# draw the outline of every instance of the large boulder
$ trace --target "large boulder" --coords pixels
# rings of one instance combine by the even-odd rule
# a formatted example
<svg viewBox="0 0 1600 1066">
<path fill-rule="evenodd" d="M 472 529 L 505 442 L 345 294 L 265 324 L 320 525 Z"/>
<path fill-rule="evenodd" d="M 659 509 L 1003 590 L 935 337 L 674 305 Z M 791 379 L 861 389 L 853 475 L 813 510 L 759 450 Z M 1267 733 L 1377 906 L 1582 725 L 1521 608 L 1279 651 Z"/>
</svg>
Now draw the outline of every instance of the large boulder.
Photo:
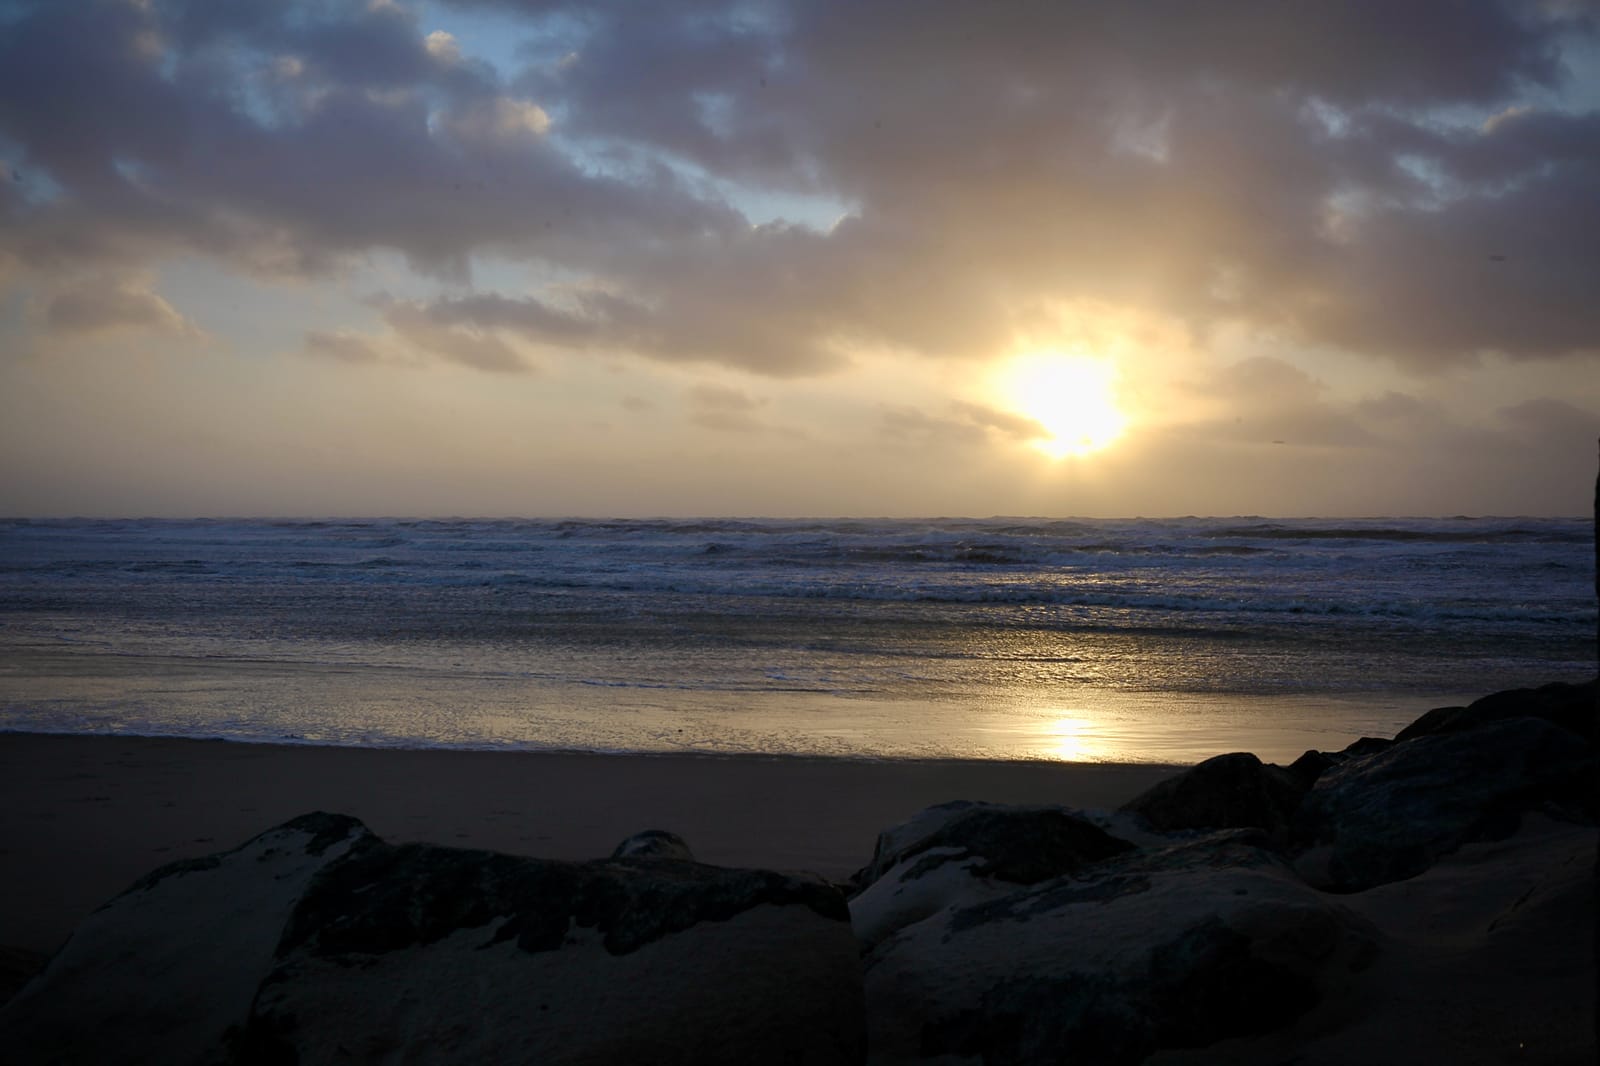
<svg viewBox="0 0 1600 1066">
<path fill-rule="evenodd" d="M 1437 708 L 1426 713 L 1396 735 L 1397 741 L 1474 729 L 1490 723 L 1516 717 L 1537 717 L 1567 729 L 1595 744 L 1597 740 L 1597 692 L 1600 688 L 1600 679 L 1581 684 L 1557 682 L 1530 689 L 1512 689 L 1485 696 L 1464 707 L 1454 706 Z"/>
<path fill-rule="evenodd" d="M 1297 807 L 1316 775 L 1265 763 L 1252 753 L 1241 752 L 1216 756 L 1159 783 L 1126 804 L 1121 810 L 1137 815 L 1149 828 L 1163 832 L 1200 829 L 1255 828 L 1266 831 L 1273 840 L 1287 840 Z"/>
<path fill-rule="evenodd" d="M 873 861 L 855 876 L 857 891 L 849 903 L 857 937 L 869 948 L 899 929 L 952 905 L 970 906 L 980 900 L 1013 893 L 1017 888 L 1073 873 L 1102 860 L 1131 851 L 1135 845 L 1111 835 L 1077 812 L 1057 807 L 1025 807 L 960 801 L 927 809 L 901 825 L 880 833 Z"/>
<path fill-rule="evenodd" d="M 350 819 L 319 814 L 266 833 L 233 852 L 158 872 L 114 900 L 77 931 L 46 971 L 0 1014 L 0 1048 L 17 1061 L 128 1062 L 388 1062 L 499 1062 L 859 1062 L 865 1053 L 859 959 L 843 896 L 813 877 L 705 866 L 679 856 L 681 840 L 602 862 L 570 863 L 424 845 L 389 846 Z"/>
<path fill-rule="evenodd" d="M 1301 855 L 1295 866 L 1312 885 L 1331 891 L 1351 892 L 1414 876 L 1467 841 L 1501 838 L 1516 830 L 1522 811 L 1544 806 L 1581 818 L 1592 795 L 1590 783 L 1596 766 L 1592 751 L 1578 735 L 1540 718 L 1519 717 L 1491 721 L 1472 729 L 1419 736 L 1365 756 L 1352 758 L 1325 771 L 1300 805 L 1293 829 Z"/>
<path fill-rule="evenodd" d="M 883 939 L 865 958 L 868 1014 L 874 1062 L 975 1061 L 1004 1064 L 1079 1061 L 1107 1064 L 1136 1063 L 1161 1048 L 1194 1047 L 1285 1027 L 1317 1004 L 1348 996 L 1377 951 L 1378 938 L 1371 926 L 1335 901 L 1307 888 L 1268 847 L 1260 831 L 1233 831 L 1190 839 L 1175 846 L 1135 851 L 965 907 L 949 906 Z"/>
</svg>

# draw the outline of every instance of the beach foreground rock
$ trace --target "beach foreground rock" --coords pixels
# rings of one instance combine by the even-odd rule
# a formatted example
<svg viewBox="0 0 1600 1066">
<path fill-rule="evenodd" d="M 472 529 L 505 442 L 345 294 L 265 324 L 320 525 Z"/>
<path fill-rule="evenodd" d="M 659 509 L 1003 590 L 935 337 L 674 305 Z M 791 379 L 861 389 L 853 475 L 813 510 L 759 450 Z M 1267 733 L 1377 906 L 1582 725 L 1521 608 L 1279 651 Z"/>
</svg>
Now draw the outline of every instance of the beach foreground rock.
<svg viewBox="0 0 1600 1066">
<path fill-rule="evenodd" d="M 1165 832 L 1194 829 L 1257 828 L 1267 832 L 1274 840 L 1287 840 L 1296 810 L 1311 783 L 1291 769 L 1263 763 L 1254 753 L 1240 752 L 1215 756 L 1159 784 L 1126 804 L 1123 809 L 1140 817 L 1151 829 Z"/>
<path fill-rule="evenodd" d="M 320 813 L 296 819 L 228 853 L 157 870 L 85 922 L 42 975 L 0 1013 L 0 1045 L 8 1062 L 481 1062 L 830 1063 L 860 1061 L 865 1053 L 859 962 L 844 900 L 835 888 L 811 877 L 705 866 L 670 853 L 581 864 L 422 845 L 389 846 L 353 819 Z"/>
<path fill-rule="evenodd" d="M 1296 867 L 1309 883 L 1329 891 L 1352 892 L 1415 876 L 1467 842 L 1503 838 L 1515 831 L 1526 811 L 1550 808 L 1579 821 L 1590 819 L 1596 764 L 1592 750 L 1579 735 L 1538 717 L 1508 717 L 1459 731 L 1416 736 L 1371 755 L 1353 758 L 1324 772 L 1294 815 L 1301 853 Z"/>
<path fill-rule="evenodd" d="M 1195 1047 L 1281 1028 L 1316 1006 L 1349 994 L 1379 951 L 1377 932 L 1354 912 L 1303 884 L 1254 829 L 1198 836 L 1167 847 L 1128 850 L 1079 866 L 1074 872 L 1001 893 L 992 882 L 977 886 L 965 906 L 958 900 L 880 940 L 865 957 L 872 1059 L 881 1062 L 930 1061 L 1138 1063 L 1161 1048 Z"/>
</svg>

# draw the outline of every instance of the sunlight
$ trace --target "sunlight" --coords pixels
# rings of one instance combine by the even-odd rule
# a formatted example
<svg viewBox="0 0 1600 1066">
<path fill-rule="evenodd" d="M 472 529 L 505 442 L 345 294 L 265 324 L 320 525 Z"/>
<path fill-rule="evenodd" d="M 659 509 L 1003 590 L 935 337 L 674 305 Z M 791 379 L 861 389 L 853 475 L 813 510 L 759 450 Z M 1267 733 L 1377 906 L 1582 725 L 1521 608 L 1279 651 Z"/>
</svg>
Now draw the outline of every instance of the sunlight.
<svg viewBox="0 0 1600 1066">
<path fill-rule="evenodd" d="M 1109 754 L 1102 731 L 1090 720 L 1079 717 L 1062 716 L 1053 719 L 1045 725 L 1041 739 L 1044 746 L 1043 754 L 1045 758 L 1068 762 L 1095 762 L 1107 760 Z"/>
<path fill-rule="evenodd" d="M 1100 451 L 1121 437 L 1129 421 L 1117 405 L 1114 387 L 1116 368 L 1106 360 L 1046 350 L 1021 356 L 1003 367 L 999 384 L 1001 400 L 1008 408 L 1037 422 L 1047 434 L 1032 441 L 1032 446 L 1054 460 L 1084 456 Z"/>
</svg>

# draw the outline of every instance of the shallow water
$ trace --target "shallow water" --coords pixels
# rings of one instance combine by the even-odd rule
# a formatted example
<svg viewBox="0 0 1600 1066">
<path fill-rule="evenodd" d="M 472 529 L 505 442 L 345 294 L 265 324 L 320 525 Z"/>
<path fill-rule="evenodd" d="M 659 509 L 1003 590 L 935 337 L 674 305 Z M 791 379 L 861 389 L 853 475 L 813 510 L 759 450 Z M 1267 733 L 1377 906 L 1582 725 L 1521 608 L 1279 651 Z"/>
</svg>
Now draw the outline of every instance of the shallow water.
<svg viewBox="0 0 1600 1066">
<path fill-rule="evenodd" d="M 903 521 L 19 521 L 0 524 L 0 728 L 224 737 L 348 744 L 792 753 L 877 757 L 1049 758 L 1175 762 L 1245 748 L 1274 759 L 1394 730 L 1429 707 L 1510 686 L 1592 676 L 1592 542 L 1587 521 L 1538 519 L 1206 520 L 1063 521 L 999 519 Z"/>
</svg>

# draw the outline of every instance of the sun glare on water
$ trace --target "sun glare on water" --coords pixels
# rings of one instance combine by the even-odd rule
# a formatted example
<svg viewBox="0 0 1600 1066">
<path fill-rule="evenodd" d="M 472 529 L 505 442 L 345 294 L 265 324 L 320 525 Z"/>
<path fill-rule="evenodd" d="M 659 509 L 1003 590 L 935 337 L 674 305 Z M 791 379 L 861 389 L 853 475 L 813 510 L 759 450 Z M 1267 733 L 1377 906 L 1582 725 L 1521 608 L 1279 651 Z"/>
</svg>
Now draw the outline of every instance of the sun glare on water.
<svg viewBox="0 0 1600 1066">
<path fill-rule="evenodd" d="M 1115 390 L 1115 366 L 1104 360 L 1055 352 L 1043 352 L 1023 356 L 1010 363 L 1002 375 L 1001 390 L 1003 403 L 1011 410 L 1037 422 L 1046 433 L 1032 441 L 1033 446 L 1052 459 L 1084 456 L 1100 451 L 1121 437 L 1127 426 L 1127 418 L 1117 406 Z"/>
</svg>

